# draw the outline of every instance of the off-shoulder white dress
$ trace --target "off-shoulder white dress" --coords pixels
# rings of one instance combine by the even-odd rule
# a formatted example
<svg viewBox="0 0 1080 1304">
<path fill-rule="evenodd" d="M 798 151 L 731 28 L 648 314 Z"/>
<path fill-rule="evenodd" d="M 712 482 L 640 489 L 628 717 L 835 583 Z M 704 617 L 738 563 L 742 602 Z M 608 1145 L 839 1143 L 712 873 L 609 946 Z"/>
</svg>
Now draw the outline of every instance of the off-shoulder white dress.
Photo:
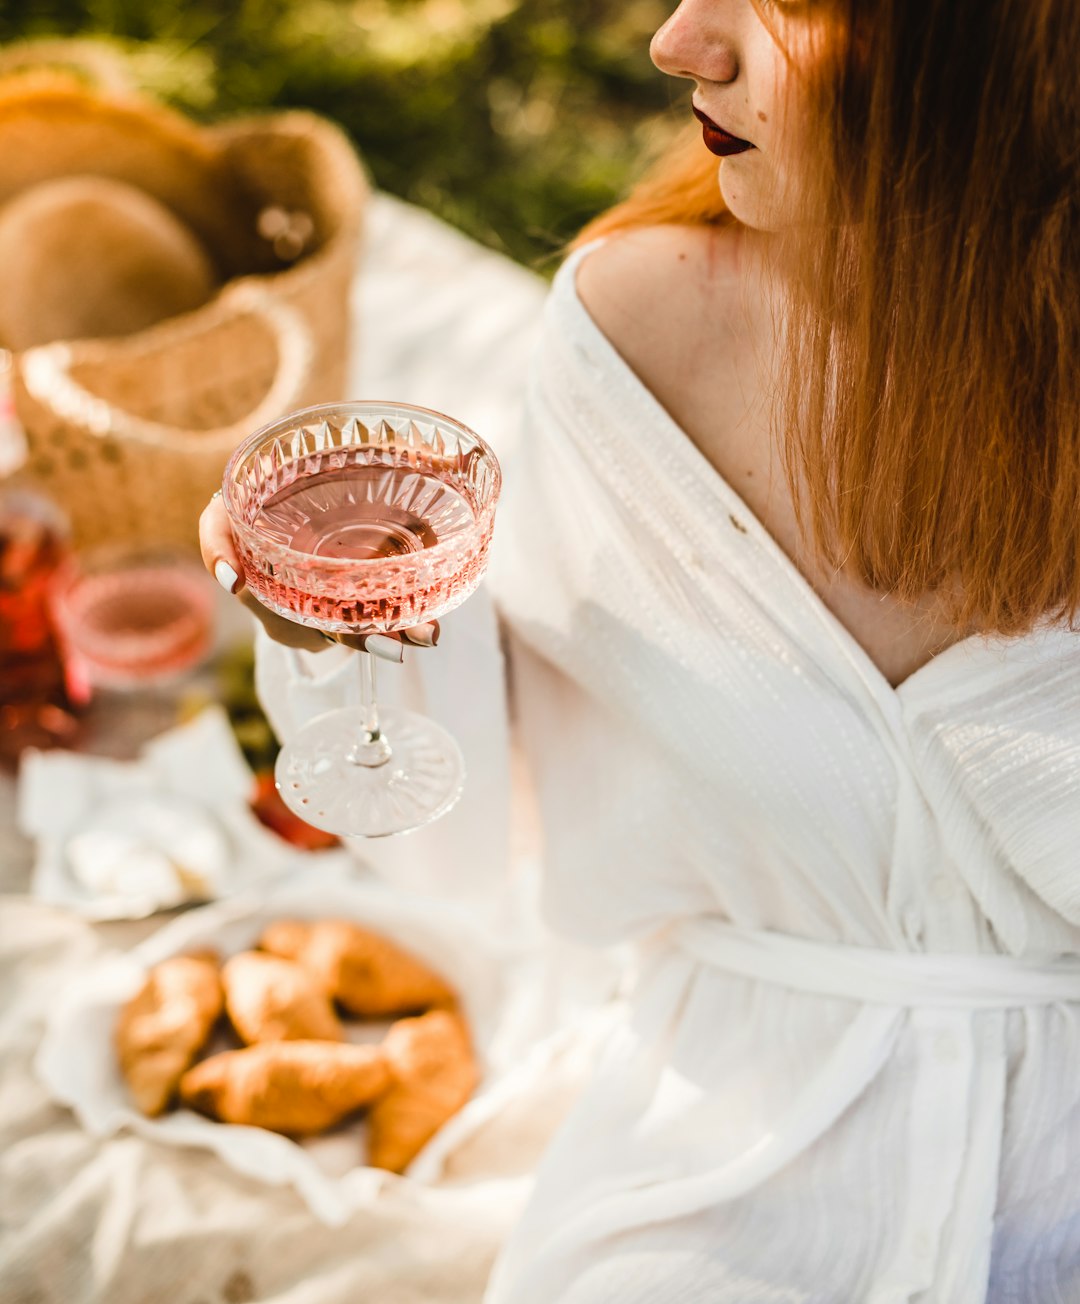
<svg viewBox="0 0 1080 1304">
<path fill-rule="evenodd" d="M 1080 1304 L 1080 635 L 1046 629 L 1019 640 L 958 643 L 893 690 L 759 522 L 637 380 L 588 316 L 574 290 L 579 253 L 563 267 L 548 298 L 520 441 L 505 450 L 509 492 L 500 513 L 491 581 L 508 641 L 517 730 L 530 760 L 543 817 L 543 914 L 552 931 L 592 946 L 633 945 L 639 971 L 595 1075 L 540 1166 L 531 1199 L 491 1278 L 490 1304 Z M 495 905 L 507 872 L 508 747 L 499 649 L 488 596 L 481 592 L 447 620 L 441 647 L 383 675 L 380 695 L 424 708 L 454 731 L 468 753 L 470 779 L 462 804 L 436 826 L 363 849 L 391 884 Z M 442 390 L 395 383 L 394 395 L 449 408 L 492 436 L 510 431 L 525 349 L 504 350 L 490 377 L 479 374 L 496 348 L 491 340 L 449 351 Z M 355 665 L 271 650 L 261 644 L 262 693 L 282 733 L 355 691 Z M 501 401 L 488 415 L 468 409 L 472 391 Z"/>
<path fill-rule="evenodd" d="M 545 841 L 543 908 L 551 927 L 593 945 L 634 940 L 641 971 L 596 1076 L 541 1165 L 533 1197 L 489 1285 L 489 1304 L 1076 1304 L 1080 1290 L 1080 635 L 1045 628 L 1023 639 L 960 642 L 893 689 L 754 516 L 632 374 L 586 313 L 574 289 L 578 253 L 561 270 L 551 295 L 491 581 L 511 642 L 513 695 L 540 795 Z"/>
</svg>

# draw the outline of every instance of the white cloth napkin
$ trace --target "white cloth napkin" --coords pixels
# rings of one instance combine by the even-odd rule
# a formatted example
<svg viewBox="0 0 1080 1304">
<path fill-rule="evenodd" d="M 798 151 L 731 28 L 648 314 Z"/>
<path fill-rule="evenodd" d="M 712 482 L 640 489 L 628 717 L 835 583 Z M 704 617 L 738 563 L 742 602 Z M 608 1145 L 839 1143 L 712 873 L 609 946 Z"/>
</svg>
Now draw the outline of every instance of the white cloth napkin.
<svg viewBox="0 0 1080 1304">
<path fill-rule="evenodd" d="M 151 741 L 136 761 L 123 762 L 60 751 L 29 751 L 23 759 L 19 778 L 18 819 L 21 830 L 37 842 L 31 892 L 38 898 L 96 920 L 138 918 L 194 900 L 223 897 L 266 883 L 333 853 L 306 853 L 291 847 L 262 826 L 247 805 L 254 781 L 222 709 L 215 706 Z"/>
<path fill-rule="evenodd" d="M 78 976 L 54 1001 L 34 1067 L 53 1098 L 71 1107 L 89 1133 L 105 1137 L 125 1128 L 170 1146 L 207 1148 L 240 1173 L 272 1185 L 292 1185 L 321 1222 L 337 1226 L 404 1179 L 364 1165 L 363 1127 L 348 1126 L 338 1135 L 298 1142 L 263 1129 L 221 1124 L 182 1108 L 150 1120 L 132 1106 L 116 1061 L 113 1034 L 120 1007 L 137 991 L 152 966 L 177 953 L 210 948 L 224 958 L 253 946 L 268 923 L 281 918 L 345 918 L 373 928 L 405 946 L 447 978 L 460 997 L 481 1067 L 482 1082 L 474 1098 L 437 1133 L 410 1167 L 408 1180 L 423 1187 L 443 1180 L 447 1163 L 471 1138 L 504 1112 L 521 1114 L 526 1138 L 537 1146 L 551 1122 L 543 1116 L 544 1080 L 555 1060 L 572 1052 L 583 1061 L 575 1076 L 582 1076 L 595 1038 L 605 1025 L 603 1011 L 590 1010 L 552 1029 L 534 992 L 544 981 L 537 957 L 517 952 L 474 922 L 471 911 L 451 902 L 411 899 L 376 881 L 358 882 L 346 874 L 348 860 L 339 859 L 303 878 L 279 884 L 257 897 L 216 903 L 178 917 L 126 955 L 111 954 Z M 458 1172 L 462 1197 L 498 1206 L 507 1199 L 521 1200 L 530 1178 L 481 1170 Z"/>
</svg>

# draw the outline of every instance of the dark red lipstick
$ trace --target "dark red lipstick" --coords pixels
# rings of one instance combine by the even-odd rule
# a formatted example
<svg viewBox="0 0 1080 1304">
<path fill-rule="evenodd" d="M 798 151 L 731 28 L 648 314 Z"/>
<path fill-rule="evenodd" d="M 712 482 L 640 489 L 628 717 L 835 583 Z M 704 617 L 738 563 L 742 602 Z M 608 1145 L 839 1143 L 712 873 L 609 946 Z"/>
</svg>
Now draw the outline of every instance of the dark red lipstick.
<svg viewBox="0 0 1080 1304">
<path fill-rule="evenodd" d="M 693 112 L 702 125 L 704 143 L 709 150 L 718 156 L 725 157 L 741 153 L 754 148 L 753 144 L 726 132 L 695 106 L 692 107 Z"/>
</svg>

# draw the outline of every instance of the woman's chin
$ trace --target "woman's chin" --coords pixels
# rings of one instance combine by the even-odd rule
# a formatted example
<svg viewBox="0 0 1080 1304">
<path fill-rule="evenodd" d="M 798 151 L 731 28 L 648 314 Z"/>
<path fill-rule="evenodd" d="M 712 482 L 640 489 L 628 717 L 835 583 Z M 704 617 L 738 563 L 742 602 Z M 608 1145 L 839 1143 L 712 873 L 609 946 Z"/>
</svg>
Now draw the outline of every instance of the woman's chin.
<svg viewBox="0 0 1080 1304">
<path fill-rule="evenodd" d="M 764 186 L 753 171 L 755 150 L 743 155 L 734 155 L 722 160 L 719 170 L 719 187 L 727 209 L 738 222 L 749 229 L 765 232 L 777 231 L 784 226 L 782 205 L 778 203 L 772 187 Z"/>
</svg>

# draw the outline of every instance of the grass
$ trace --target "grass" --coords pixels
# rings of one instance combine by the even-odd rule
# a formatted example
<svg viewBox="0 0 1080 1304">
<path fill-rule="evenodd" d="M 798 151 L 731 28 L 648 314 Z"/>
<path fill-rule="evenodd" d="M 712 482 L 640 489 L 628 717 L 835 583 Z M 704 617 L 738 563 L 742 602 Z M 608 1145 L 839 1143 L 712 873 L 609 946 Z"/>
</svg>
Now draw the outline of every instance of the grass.
<svg viewBox="0 0 1080 1304">
<path fill-rule="evenodd" d="M 125 52 L 136 83 L 195 116 L 212 119 L 255 109 L 306 106 L 335 119 L 347 129 L 379 186 L 434 212 L 476 238 L 530 266 L 542 267 L 585 221 L 624 193 L 646 154 L 660 147 L 673 128 L 672 102 L 679 92 L 650 65 L 648 38 L 672 8 L 662 0 L 298 0 L 184 0 L 8 0 L 0 16 L 0 42 L 47 36 L 104 36 Z"/>
</svg>

